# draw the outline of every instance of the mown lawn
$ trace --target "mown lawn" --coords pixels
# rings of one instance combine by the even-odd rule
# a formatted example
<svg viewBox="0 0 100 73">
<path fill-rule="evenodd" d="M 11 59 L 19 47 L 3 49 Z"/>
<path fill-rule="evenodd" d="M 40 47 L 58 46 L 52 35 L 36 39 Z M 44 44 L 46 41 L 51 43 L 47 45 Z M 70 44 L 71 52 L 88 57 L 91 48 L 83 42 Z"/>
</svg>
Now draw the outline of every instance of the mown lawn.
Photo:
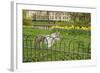
<svg viewBox="0 0 100 73">
<path fill-rule="evenodd" d="M 91 42 L 90 44 L 91 39 L 91 35 L 90 30 L 79 30 L 71 29 L 73 30 L 57 29 L 48 30 L 44 29 L 33 29 L 35 28 L 25 26 L 24 28 L 23 26 L 23 62 L 34 62 L 49 61 L 53 61 L 68 60 L 78 60 L 89 59 L 91 58 L 90 54 L 91 54 L 90 50 L 91 52 L 91 46 L 90 48 L 91 44 L 90 46 Z M 60 41 L 54 43 L 52 47 L 48 49 L 48 48 L 44 46 L 40 46 L 40 48 L 35 48 L 34 45 L 35 41 L 34 43 L 34 38 L 38 35 L 48 35 L 54 32 L 57 32 L 55 31 L 60 32 Z"/>
</svg>

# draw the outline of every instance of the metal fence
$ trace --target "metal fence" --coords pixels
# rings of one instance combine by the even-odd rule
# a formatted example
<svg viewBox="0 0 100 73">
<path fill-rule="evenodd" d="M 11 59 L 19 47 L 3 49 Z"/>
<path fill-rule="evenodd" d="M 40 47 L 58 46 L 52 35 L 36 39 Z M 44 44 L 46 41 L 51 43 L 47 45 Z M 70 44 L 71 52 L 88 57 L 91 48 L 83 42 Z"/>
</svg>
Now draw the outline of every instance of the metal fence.
<svg viewBox="0 0 100 73">
<path fill-rule="evenodd" d="M 74 39 L 62 38 L 60 38 L 60 41 L 56 42 L 49 48 L 46 46 L 49 44 L 44 44 L 43 42 L 39 42 L 37 43 L 35 39 L 37 38 L 29 35 L 29 36 L 24 35 L 23 40 L 23 62 L 36 62 L 51 61 L 57 61 L 72 60 L 82 60 L 91 59 L 91 51 L 90 42 L 84 43 L 83 41 Z"/>
</svg>

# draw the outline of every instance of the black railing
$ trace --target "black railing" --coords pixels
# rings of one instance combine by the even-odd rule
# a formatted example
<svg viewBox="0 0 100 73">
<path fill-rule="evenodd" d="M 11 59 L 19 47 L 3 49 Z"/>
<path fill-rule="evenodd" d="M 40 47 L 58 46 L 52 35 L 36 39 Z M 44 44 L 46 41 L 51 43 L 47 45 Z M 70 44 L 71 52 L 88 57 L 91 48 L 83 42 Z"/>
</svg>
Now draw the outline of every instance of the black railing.
<svg viewBox="0 0 100 73">
<path fill-rule="evenodd" d="M 48 48 L 48 46 L 47 46 L 48 44 L 44 44 L 44 42 L 36 42 L 36 38 L 38 38 L 33 36 L 28 36 L 24 35 L 23 40 L 23 62 L 34 62 L 49 61 L 57 61 L 72 60 L 82 60 L 91 59 L 91 49 L 90 49 L 91 47 L 90 42 L 88 42 L 86 43 L 80 40 L 72 39 L 62 38 L 61 37 L 59 41 L 55 42 L 54 42 L 52 46 Z"/>
</svg>

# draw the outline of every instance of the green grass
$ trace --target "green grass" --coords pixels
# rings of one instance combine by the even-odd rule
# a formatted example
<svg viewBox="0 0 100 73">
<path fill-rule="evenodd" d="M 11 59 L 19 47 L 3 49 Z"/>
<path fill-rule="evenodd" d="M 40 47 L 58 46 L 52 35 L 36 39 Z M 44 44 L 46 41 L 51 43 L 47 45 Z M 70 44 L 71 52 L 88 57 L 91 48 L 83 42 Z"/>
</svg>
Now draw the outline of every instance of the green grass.
<svg viewBox="0 0 100 73">
<path fill-rule="evenodd" d="M 72 29 L 74 30 L 55 29 L 51 30 L 41 29 L 34 29 L 31 27 L 26 27 L 28 26 L 24 27 L 23 28 L 23 33 L 24 37 L 23 35 L 24 41 L 23 39 L 24 44 L 23 53 L 23 62 L 34 62 L 49 61 L 53 61 L 68 60 L 78 60 L 89 59 L 91 58 L 90 53 L 90 47 L 91 49 L 90 45 L 91 47 L 90 43 L 91 39 L 90 36 L 91 38 L 90 29 L 89 31 L 81 30 L 76 30 Z M 51 48 L 47 49 L 46 46 L 41 46 L 40 48 L 36 49 L 35 50 L 34 43 L 35 43 L 34 40 L 35 36 L 40 35 L 46 35 L 50 34 L 54 32 L 56 32 L 56 31 L 60 32 L 60 41 L 57 42 L 53 44 L 53 46 Z M 29 36 L 27 38 L 28 38 L 27 40 L 29 41 L 26 41 L 26 36 L 25 35 Z M 25 44 L 26 43 L 28 44 Z"/>
<path fill-rule="evenodd" d="M 34 21 L 33 20 L 32 25 L 47 25 L 48 23 L 49 22 L 41 21 Z"/>
<path fill-rule="evenodd" d="M 77 23 L 74 22 L 74 23 L 70 21 L 65 22 L 67 21 L 48 21 L 50 22 L 46 21 L 42 21 L 38 20 L 39 21 L 33 21 L 31 20 L 30 22 L 32 26 L 33 25 L 46 25 L 50 24 L 59 25 L 63 25 L 61 26 L 65 25 L 69 26 L 73 25 L 78 26 L 90 26 L 91 25 L 85 23 L 87 23 L 88 22 L 86 22 L 82 21 L 84 22 L 81 21 Z M 28 24 L 25 24 L 23 25 L 29 25 L 29 23 L 28 23 L 29 21 L 30 20 L 23 20 L 26 21 Z M 86 25 L 83 25 L 85 24 L 86 24 Z"/>
</svg>

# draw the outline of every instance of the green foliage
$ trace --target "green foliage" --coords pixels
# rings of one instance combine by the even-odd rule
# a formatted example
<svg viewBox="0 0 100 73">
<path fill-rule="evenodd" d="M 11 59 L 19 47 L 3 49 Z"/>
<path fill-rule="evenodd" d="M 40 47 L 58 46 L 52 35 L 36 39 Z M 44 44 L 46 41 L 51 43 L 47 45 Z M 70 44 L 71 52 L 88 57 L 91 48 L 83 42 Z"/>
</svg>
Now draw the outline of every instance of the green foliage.
<svg viewBox="0 0 100 73">
<path fill-rule="evenodd" d="M 91 17 L 90 13 L 86 13 L 74 12 L 70 12 L 68 13 L 71 17 L 71 20 L 73 23 L 74 24 L 85 26 L 83 25 L 89 25 L 90 27 Z"/>
<path fill-rule="evenodd" d="M 43 29 L 35 29 L 31 27 L 25 26 L 27 27 L 23 27 L 23 35 L 29 35 L 28 36 L 28 41 L 24 40 L 26 39 L 22 40 L 25 42 L 23 43 L 27 42 L 27 45 L 23 44 L 27 47 L 25 48 L 23 48 L 23 54 L 24 52 L 23 58 L 24 56 L 23 62 L 33 62 L 48 61 L 52 61 L 57 60 L 55 61 L 68 60 L 76 60 L 89 59 L 92 57 L 88 54 L 83 54 L 84 53 L 88 53 L 88 48 L 92 48 L 90 47 L 91 45 L 89 44 L 91 40 L 90 35 L 91 37 L 90 30 L 89 31 L 81 30 L 66 30 L 62 29 L 64 30 L 58 29 L 49 30 Z M 44 46 L 41 46 L 41 48 L 35 49 L 34 48 L 34 40 L 33 40 L 36 36 L 37 35 L 47 35 L 52 33 L 53 32 L 57 32 L 55 31 L 60 32 L 60 41 L 59 41 L 55 43 L 54 44 L 52 47 L 47 50 L 48 49 Z M 79 52 L 78 51 L 82 54 L 75 53 L 73 55 L 73 51 L 75 52 Z M 23 36 L 23 38 L 27 38 L 24 36 Z M 31 48 L 26 48 L 29 47 L 30 47 L 31 46 Z M 70 43 L 71 41 L 71 45 Z M 30 45 L 31 43 L 32 45 Z M 70 51 L 69 49 L 70 47 Z"/>
<path fill-rule="evenodd" d="M 27 19 L 23 19 L 23 25 L 30 26 L 32 25 L 32 20 Z"/>
</svg>

